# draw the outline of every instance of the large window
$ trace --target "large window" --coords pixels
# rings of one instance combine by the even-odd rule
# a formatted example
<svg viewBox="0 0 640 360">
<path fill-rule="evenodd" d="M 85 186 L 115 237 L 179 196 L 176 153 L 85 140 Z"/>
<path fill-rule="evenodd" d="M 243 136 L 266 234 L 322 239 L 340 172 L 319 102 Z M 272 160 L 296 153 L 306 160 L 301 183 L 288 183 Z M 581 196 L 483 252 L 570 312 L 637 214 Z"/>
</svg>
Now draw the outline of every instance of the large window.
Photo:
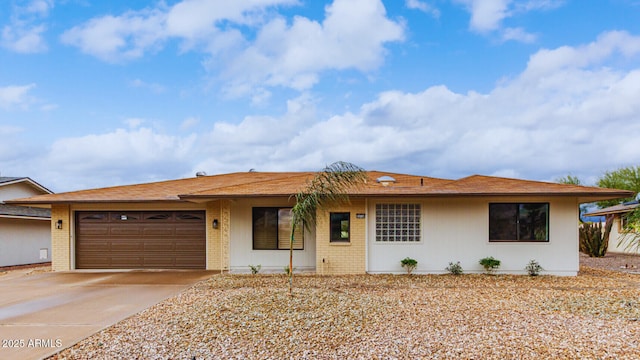
<svg viewBox="0 0 640 360">
<path fill-rule="evenodd" d="M 376 242 L 419 242 L 421 239 L 421 208 L 420 204 L 376 204 Z"/>
<path fill-rule="evenodd" d="M 292 223 L 292 217 L 291 208 L 275 208 L 258 207 L 253 209 L 253 250 L 288 250 L 289 248 Z M 303 249 L 303 231 L 302 226 L 298 226 L 295 232 L 293 248 L 297 250 Z"/>
<path fill-rule="evenodd" d="M 549 241 L 549 203 L 489 203 L 489 241 L 493 242 L 502 241 L 543 242 Z"/>
<path fill-rule="evenodd" d="M 331 212 L 330 215 L 330 242 L 350 242 L 350 213 L 346 212 L 336 213 Z"/>
</svg>

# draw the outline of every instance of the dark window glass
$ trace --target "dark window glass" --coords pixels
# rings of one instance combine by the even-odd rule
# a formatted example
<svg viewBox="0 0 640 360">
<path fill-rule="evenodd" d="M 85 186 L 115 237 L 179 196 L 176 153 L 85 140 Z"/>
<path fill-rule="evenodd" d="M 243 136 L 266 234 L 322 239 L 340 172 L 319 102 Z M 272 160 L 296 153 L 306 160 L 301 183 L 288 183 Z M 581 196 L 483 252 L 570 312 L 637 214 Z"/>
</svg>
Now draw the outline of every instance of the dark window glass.
<svg viewBox="0 0 640 360">
<path fill-rule="evenodd" d="M 253 208 L 253 250 L 289 250 L 291 231 L 291 208 Z M 298 226 L 295 231 L 293 249 L 298 250 L 303 249 L 303 234 L 302 227 Z"/>
<path fill-rule="evenodd" d="M 489 205 L 489 241 L 514 241 L 533 242 L 540 241 L 542 242 L 549 241 L 549 203 L 493 203 Z"/>
<path fill-rule="evenodd" d="M 350 242 L 350 213 L 330 213 L 330 242 Z"/>
</svg>

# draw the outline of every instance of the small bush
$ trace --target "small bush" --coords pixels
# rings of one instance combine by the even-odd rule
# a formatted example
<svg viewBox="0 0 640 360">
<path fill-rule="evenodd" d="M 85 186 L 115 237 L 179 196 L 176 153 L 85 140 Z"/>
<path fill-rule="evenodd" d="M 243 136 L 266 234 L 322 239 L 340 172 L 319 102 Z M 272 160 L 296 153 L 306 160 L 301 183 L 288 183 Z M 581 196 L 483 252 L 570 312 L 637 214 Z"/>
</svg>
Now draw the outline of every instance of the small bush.
<svg viewBox="0 0 640 360">
<path fill-rule="evenodd" d="M 416 268 L 418 263 L 417 260 L 407 257 L 405 259 L 401 260 L 401 263 L 402 267 L 406 268 L 408 274 L 410 275 L 415 268 Z"/>
<path fill-rule="evenodd" d="M 532 259 L 527 265 L 525 269 L 530 276 L 535 276 L 539 275 L 540 271 L 544 270 L 538 262 Z"/>
<path fill-rule="evenodd" d="M 480 265 L 482 265 L 487 273 L 490 274 L 500 267 L 501 261 L 496 259 L 492 257 L 484 257 L 486 258 L 482 258 L 479 262 Z"/>
<path fill-rule="evenodd" d="M 454 275 L 460 275 L 463 273 L 463 269 L 459 261 L 455 263 L 449 261 L 449 265 L 444 269 L 447 271 L 451 274 Z"/>
<path fill-rule="evenodd" d="M 250 267 L 252 275 L 253 273 L 254 275 L 259 273 L 261 269 L 261 265 L 259 264 L 257 265 L 247 265 Z"/>
</svg>

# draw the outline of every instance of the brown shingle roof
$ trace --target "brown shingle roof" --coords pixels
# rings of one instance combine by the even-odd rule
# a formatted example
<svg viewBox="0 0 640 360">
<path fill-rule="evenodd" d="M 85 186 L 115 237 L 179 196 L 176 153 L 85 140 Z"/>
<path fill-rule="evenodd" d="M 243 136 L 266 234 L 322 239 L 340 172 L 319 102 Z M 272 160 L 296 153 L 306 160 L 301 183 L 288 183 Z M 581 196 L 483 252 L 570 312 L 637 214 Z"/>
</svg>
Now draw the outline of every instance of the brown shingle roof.
<svg viewBox="0 0 640 360">
<path fill-rule="evenodd" d="M 589 213 L 583 215 L 585 216 L 599 216 L 612 214 L 625 213 L 632 211 L 640 205 L 636 202 L 637 203 L 624 204 L 620 204 L 596 210 Z"/>
<path fill-rule="evenodd" d="M 313 177 L 314 172 L 242 172 L 141 184 L 120 186 L 37 196 L 32 198 L 12 200 L 13 204 L 38 204 L 43 205 L 57 203 L 107 202 L 204 201 L 217 198 L 283 196 L 289 196 L 303 189 L 307 181 Z M 464 196 L 569 196 L 577 197 L 580 201 L 591 201 L 633 196 L 632 192 L 619 190 L 502 178 L 476 175 L 456 180 L 442 179 L 420 176 L 373 171 L 368 171 L 369 181 L 362 187 L 354 190 L 350 195 L 357 196 L 421 197 Z M 375 180 L 383 176 L 392 176 L 396 181 L 388 186 L 384 186 Z"/>
<path fill-rule="evenodd" d="M 49 209 L 36 208 L 23 206 L 17 206 L 4 204 L 0 203 L 0 217 L 14 217 L 35 218 L 50 219 L 51 215 L 51 210 Z"/>
</svg>

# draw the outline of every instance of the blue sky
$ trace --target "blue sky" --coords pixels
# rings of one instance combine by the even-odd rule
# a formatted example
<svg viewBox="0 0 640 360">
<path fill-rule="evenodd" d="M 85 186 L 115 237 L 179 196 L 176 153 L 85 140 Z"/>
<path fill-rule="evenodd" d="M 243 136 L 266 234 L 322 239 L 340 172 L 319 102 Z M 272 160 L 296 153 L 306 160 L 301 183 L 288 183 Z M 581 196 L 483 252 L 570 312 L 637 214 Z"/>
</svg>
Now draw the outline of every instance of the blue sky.
<svg viewBox="0 0 640 360">
<path fill-rule="evenodd" d="M 545 180 L 572 174 L 591 184 L 605 171 L 640 163 L 640 0 L 319 0 L 170 1 L 7 0 L 0 5 L 0 175 L 28 176 L 57 192 L 193 176 L 198 170 L 213 174 L 255 169 L 259 171 L 317 170 L 334 161 L 349 161 L 367 169 L 449 178 L 479 174 Z"/>
</svg>

